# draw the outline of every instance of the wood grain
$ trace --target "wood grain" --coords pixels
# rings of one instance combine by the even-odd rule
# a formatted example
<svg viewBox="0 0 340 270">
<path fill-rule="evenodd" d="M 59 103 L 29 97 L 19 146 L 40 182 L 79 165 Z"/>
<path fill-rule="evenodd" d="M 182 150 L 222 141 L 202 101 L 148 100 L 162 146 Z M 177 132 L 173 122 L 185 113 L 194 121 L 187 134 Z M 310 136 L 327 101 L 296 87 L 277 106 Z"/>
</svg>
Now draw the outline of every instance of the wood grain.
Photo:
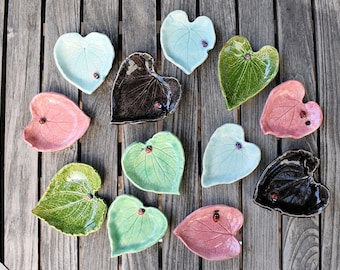
<svg viewBox="0 0 340 270">
<path fill-rule="evenodd" d="M 107 202 L 108 207 L 116 197 L 118 192 L 118 167 L 111 164 L 118 164 L 118 127 L 110 124 L 110 110 L 111 90 L 115 74 L 118 68 L 118 36 L 119 14 L 119 1 L 102 1 L 99 6 L 97 1 L 92 0 L 84 2 L 82 32 L 84 36 L 94 31 L 106 34 L 110 39 L 114 46 L 116 55 L 113 68 L 101 86 L 92 95 L 82 94 L 82 106 L 85 113 L 91 117 L 91 124 L 89 129 L 80 141 L 81 145 L 81 155 L 80 160 L 96 168 L 101 176 L 102 180 L 102 187 L 97 194 Z M 79 260 L 81 269 L 117 269 L 118 265 L 118 258 L 111 258 L 111 251 L 106 224 L 106 219 L 100 230 L 86 237 L 80 238 L 79 243 Z M 97 260 L 92 260 L 94 256 Z"/>
<path fill-rule="evenodd" d="M 155 59 L 155 64 L 157 61 L 156 18 L 156 0 L 150 0 L 145 1 L 141 0 L 128 0 L 122 2 L 122 53 L 124 58 L 136 51 L 150 53 Z M 153 246 L 141 252 L 122 256 L 122 269 L 158 269 L 159 262 L 158 245 Z M 153 122 L 134 125 L 123 125 L 122 130 L 122 153 L 131 142 L 138 141 L 145 142 L 157 132 L 157 124 Z M 123 180 L 123 192 L 129 194 L 136 196 L 140 200 L 147 206 L 158 206 L 158 195 L 151 193 L 142 191 L 132 185 L 124 175 Z"/>
<path fill-rule="evenodd" d="M 282 82 L 291 79 L 295 79 L 300 81 L 305 85 L 306 91 L 306 100 L 316 100 L 315 62 L 313 34 L 312 9 L 310 1 L 278 1 L 277 9 L 278 21 L 278 30 L 279 48 L 281 59 L 281 67 L 280 78 Z M 318 233 L 319 227 L 318 217 L 307 219 L 298 219 L 283 217 L 282 222 L 282 269 L 318 269 L 319 265 L 319 237 Z M 300 148 L 310 151 L 317 156 L 317 134 L 316 132 L 299 140 L 285 139 L 282 140 L 282 151 Z M 298 29 L 295 25 L 299 25 Z M 307 260 L 302 258 L 310 258 Z"/>
<path fill-rule="evenodd" d="M 7 47 L 5 72 L 6 88 L 3 92 L 6 101 L 5 116 L 1 115 L 1 121 L 5 129 L 4 146 L 4 180 L 4 200 L 4 218 L 5 222 L 4 235 L 5 250 L 4 255 L 4 263 L 10 270 L 31 269 L 38 269 L 39 262 L 38 237 L 38 220 L 30 213 L 38 199 L 38 153 L 30 148 L 22 139 L 23 128 L 30 121 L 29 104 L 34 95 L 38 93 L 40 88 L 40 54 L 41 18 L 40 13 L 41 5 L 40 1 L 30 1 L 24 6 L 20 0 L 8 2 L 7 27 Z"/>
<path fill-rule="evenodd" d="M 340 48 L 340 19 L 339 15 L 340 11 L 340 5 L 339 1 L 335 0 L 328 1 L 324 0 L 316 0 L 314 8 L 314 15 L 317 66 L 316 64 L 317 80 L 317 87 L 320 105 L 322 107 L 324 115 L 324 121 L 320 129 L 320 146 L 319 146 L 321 165 L 320 172 L 320 179 L 331 191 L 331 197 L 330 204 L 321 217 L 321 269 L 339 269 L 340 261 L 340 250 L 339 246 L 340 240 L 340 236 L 338 228 L 340 221 L 339 213 L 340 209 L 340 193 L 338 181 L 339 169 L 337 162 L 340 156 L 339 145 L 339 135 L 338 128 L 339 124 L 338 109 L 340 99 L 338 94 L 340 82 L 340 78 L 338 75 L 340 71 L 340 64 L 338 60 L 337 53 Z"/>
<path fill-rule="evenodd" d="M 242 198 L 243 212 L 245 216 L 245 222 L 243 230 L 243 265 L 244 269 L 280 269 L 280 231 L 279 215 L 275 212 L 271 212 L 261 208 L 252 202 L 254 190 L 261 173 L 269 162 L 277 156 L 277 140 L 271 136 L 264 136 L 260 129 L 259 120 L 267 97 L 270 91 L 275 85 L 275 78 L 274 81 L 257 95 L 245 103 L 241 107 L 241 117 L 240 121 L 245 131 L 246 140 L 255 143 L 261 150 L 261 161 L 257 169 L 242 181 Z M 275 47 L 275 30 L 274 9 L 273 2 L 269 1 L 256 1 L 258 2 L 238 1 L 239 27 L 239 34 L 248 38 L 254 51 L 258 51 L 262 47 L 266 45 L 270 45 Z"/>
<path fill-rule="evenodd" d="M 237 110 L 228 111 L 222 95 L 218 80 L 218 74 L 217 70 L 218 56 L 220 51 L 227 40 L 236 34 L 236 16 L 235 12 L 236 8 L 235 1 L 222 1 L 200 1 L 199 11 L 201 15 L 207 16 L 213 21 L 216 35 L 216 43 L 214 49 L 209 52 L 209 57 L 198 69 L 199 79 L 201 138 L 201 154 L 202 160 L 198 160 L 202 165 L 204 152 L 211 136 L 217 128 L 227 123 L 238 123 L 238 117 Z M 202 188 L 202 206 L 217 204 L 223 204 L 235 207 L 241 210 L 241 191 L 239 182 L 226 185 L 219 185 L 207 188 Z M 234 259 L 221 262 L 202 261 L 202 269 L 240 269 L 242 265 L 242 256 L 240 255 Z M 238 236 L 241 242 L 242 238 L 241 232 Z"/>
<path fill-rule="evenodd" d="M 54 60 L 53 51 L 55 43 L 61 35 L 70 32 L 79 32 L 80 28 L 80 2 L 76 0 L 67 2 L 61 1 L 46 1 L 44 47 L 44 61 L 42 79 L 43 77 L 42 91 L 51 91 L 61 93 L 68 97 L 77 104 L 78 102 L 78 90 L 63 78 L 57 68 Z M 42 269 L 77 269 L 78 265 L 78 242 L 76 237 L 71 237 L 63 234 L 52 228 L 44 222 L 40 221 L 40 265 Z M 62 167 L 71 162 L 77 161 L 78 157 L 78 148 L 76 143 L 69 147 L 63 150 L 51 153 L 43 153 L 41 156 L 41 177 L 40 196 L 45 192 L 52 178 Z"/>
<path fill-rule="evenodd" d="M 171 132 L 181 140 L 185 154 L 185 168 L 181 184 L 180 192 L 181 196 L 172 196 L 166 195 L 162 196 L 162 208 L 169 221 L 169 232 L 163 242 L 162 257 L 162 269 L 199 269 L 201 263 L 199 257 L 190 252 L 179 239 L 174 236 L 172 232 L 179 223 L 189 214 L 193 211 L 199 208 L 200 186 L 198 174 L 198 130 L 197 126 L 198 122 L 198 76 L 196 70 L 189 76 L 185 75 L 182 71 L 162 57 L 162 71 L 165 76 L 172 76 L 178 78 L 182 86 L 182 97 L 180 103 L 176 112 L 163 121 L 163 129 Z M 161 17 L 163 21 L 170 12 L 177 9 L 184 10 L 188 15 L 190 22 L 196 18 L 196 1 L 161 1 Z"/>
</svg>

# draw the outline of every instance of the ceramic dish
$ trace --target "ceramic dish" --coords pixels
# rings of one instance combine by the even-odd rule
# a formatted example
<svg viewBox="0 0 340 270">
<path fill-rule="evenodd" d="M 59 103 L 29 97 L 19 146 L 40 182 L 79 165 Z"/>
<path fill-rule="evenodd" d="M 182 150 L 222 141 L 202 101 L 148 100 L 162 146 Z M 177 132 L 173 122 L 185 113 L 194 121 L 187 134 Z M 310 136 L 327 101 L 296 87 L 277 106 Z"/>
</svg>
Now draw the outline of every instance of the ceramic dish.
<svg viewBox="0 0 340 270">
<path fill-rule="evenodd" d="M 208 187 L 220 184 L 229 184 L 241 179 L 250 174 L 258 165 L 261 159 L 261 151 L 256 145 L 245 141 L 243 128 L 236 124 L 230 124 L 225 124 L 217 129 L 210 138 L 203 156 L 202 187 Z"/>
<path fill-rule="evenodd" d="M 313 175 L 319 165 L 319 159 L 309 152 L 304 150 L 293 150 L 286 152 L 271 162 L 263 172 L 257 184 L 254 194 L 254 202 L 259 205 L 267 209 L 279 211 L 280 213 L 296 217 L 307 217 L 316 215 L 322 212 L 327 206 L 329 202 L 330 193 L 327 187 L 321 184 L 316 182 Z"/>
<path fill-rule="evenodd" d="M 64 78 L 79 89 L 87 94 L 92 94 L 104 81 L 112 66 L 115 55 L 113 46 L 110 40 L 106 35 L 97 32 L 93 32 L 84 37 L 77 33 L 67 33 L 60 36 L 55 45 L 54 50 L 54 57 L 57 67 Z"/>
<path fill-rule="evenodd" d="M 160 32 L 160 40 L 163 53 L 166 59 L 174 64 L 187 74 L 191 74 L 195 69 L 205 61 L 208 56 L 208 51 L 214 48 L 216 39 L 214 27 L 212 22 L 207 16 L 199 16 L 194 22 L 189 22 L 187 14 L 181 10 L 176 10 L 168 14 L 169 15 L 163 21 Z"/>
<path fill-rule="evenodd" d="M 53 178 L 47 189 L 32 212 L 35 215 L 62 233 L 73 236 L 84 236 L 99 230 L 104 220 L 107 211 L 107 207 L 103 200 L 99 198 L 95 195 L 101 186 L 101 180 L 99 175 L 95 169 L 89 165 L 81 163 L 72 163 L 63 167 Z"/>
<path fill-rule="evenodd" d="M 241 251 L 241 246 L 236 237 L 237 232 L 241 229 L 244 221 L 243 214 L 238 209 L 224 205 L 211 205 L 198 209 L 189 215 L 175 228 L 174 233 L 185 245 L 190 250 L 197 255 L 207 260 L 218 261 L 227 260 L 238 256 Z"/>
<path fill-rule="evenodd" d="M 45 152 L 49 152 L 61 150 L 71 145 L 84 135 L 90 124 L 90 118 L 83 113 L 75 103 L 62 94 L 51 92 L 44 92 L 35 96 L 30 103 L 30 110 L 32 118 L 28 125 L 25 128 L 23 132 L 23 137 L 25 141 L 37 151 Z"/>
<path fill-rule="evenodd" d="M 224 46 L 220 52 L 218 62 L 218 73 L 222 94 L 225 100 L 226 105 L 229 110 L 236 108 L 257 94 L 267 86 L 275 77 L 279 68 L 279 55 L 276 49 L 271 46 L 264 46 L 257 52 L 253 52 L 252 48 L 249 42 L 245 37 L 239 36 L 233 36 Z"/>
<path fill-rule="evenodd" d="M 301 82 L 294 80 L 289 80 L 277 86 L 270 92 L 261 116 L 260 122 L 261 128 L 264 134 L 271 134 L 280 138 L 287 138 L 289 137 L 298 139 L 310 134 L 319 128 L 323 119 L 323 115 L 320 106 L 316 103 L 311 101 L 303 104 L 303 99 L 305 95 L 305 88 Z"/>
<path fill-rule="evenodd" d="M 127 57 L 122 63 L 115 79 L 112 92 L 111 113 L 111 124 L 139 123 L 149 121 L 155 121 L 163 119 L 169 114 L 174 112 L 181 98 L 181 86 L 177 79 L 172 77 L 163 77 L 157 74 L 154 69 L 154 59 L 150 54 L 137 52 Z"/>
<path fill-rule="evenodd" d="M 141 201 L 130 195 L 119 195 L 114 201 L 109 208 L 107 226 L 111 249 L 111 256 L 116 257 L 123 254 L 140 252 L 155 244 L 163 237 L 167 230 L 168 224 L 166 217 L 161 211 L 153 207 L 145 207 Z"/>
<path fill-rule="evenodd" d="M 183 174 L 185 161 L 184 152 L 182 145 L 178 138 L 169 132 L 163 131 L 156 134 L 150 139 L 146 143 L 138 142 L 133 143 L 126 148 L 122 156 L 122 169 L 132 184 L 143 190 L 157 193 L 174 194 L 179 195 L 179 189 Z"/>
</svg>

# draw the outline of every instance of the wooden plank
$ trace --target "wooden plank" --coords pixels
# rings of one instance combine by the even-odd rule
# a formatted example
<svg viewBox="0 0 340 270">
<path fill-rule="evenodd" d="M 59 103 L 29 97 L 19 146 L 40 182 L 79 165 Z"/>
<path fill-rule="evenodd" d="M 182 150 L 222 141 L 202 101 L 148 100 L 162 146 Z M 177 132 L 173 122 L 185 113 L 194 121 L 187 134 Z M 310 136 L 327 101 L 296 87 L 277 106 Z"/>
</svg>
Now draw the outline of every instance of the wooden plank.
<svg viewBox="0 0 340 270">
<path fill-rule="evenodd" d="M 257 169 L 250 175 L 242 180 L 242 199 L 243 211 L 245 218 L 245 222 L 243 230 L 243 269 L 280 269 L 280 250 L 279 215 L 275 212 L 271 212 L 260 207 L 252 203 L 252 199 L 255 187 L 261 173 L 269 162 L 276 157 L 276 151 L 277 147 L 275 138 L 271 136 L 264 136 L 261 131 L 259 121 L 267 96 L 270 91 L 276 84 L 272 83 L 257 95 L 245 103 L 241 107 L 241 124 L 245 131 L 246 140 L 257 144 L 261 150 L 261 161 Z M 248 38 L 252 46 L 254 51 L 258 51 L 262 46 L 269 45 L 275 46 L 275 26 L 273 1 L 262 0 L 253 2 L 243 0 L 238 2 L 239 26 L 239 34 Z"/>
<path fill-rule="evenodd" d="M 155 57 L 155 63 L 157 63 L 157 51 L 156 28 L 156 0 L 128 0 L 122 2 L 122 53 L 124 58 L 136 51 L 147 52 Z M 122 256 L 122 269 L 158 269 L 159 262 L 158 245 L 153 246 L 141 252 Z M 139 141 L 144 142 L 153 136 L 157 131 L 157 123 L 142 123 L 144 124 L 133 125 L 127 124 L 122 127 L 122 154 L 128 145 L 135 141 Z M 152 193 L 139 190 L 132 185 L 124 175 L 123 180 L 123 193 L 134 195 L 139 199 L 147 206 L 158 206 L 158 196 Z"/>
<path fill-rule="evenodd" d="M 118 68 L 118 36 L 119 14 L 119 1 L 107 0 L 98 5 L 98 1 L 84 1 L 82 33 L 84 36 L 94 31 L 106 34 L 111 40 L 115 49 L 115 59 L 113 68 L 104 82 L 92 95 L 82 94 L 82 102 L 84 112 L 91 117 L 91 124 L 89 129 L 81 140 L 81 161 L 85 163 L 89 164 L 97 169 L 102 178 L 102 187 L 98 192 L 100 197 L 104 198 L 108 205 L 117 197 L 118 162 L 118 127 L 110 125 L 110 111 L 111 89 L 113 84 L 114 76 Z M 79 253 L 80 269 L 117 269 L 118 265 L 118 258 L 111 259 L 111 250 L 105 221 L 101 230 L 86 237 L 80 238 Z"/>
<path fill-rule="evenodd" d="M 306 95 L 305 100 L 316 100 L 315 63 L 312 21 L 312 12 L 311 1 L 306 0 L 302 1 L 297 1 L 289 0 L 287 1 L 278 1 L 277 10 L 279 48 L 281 59 L 281 65 L 280 78 L 282 82 L 291 79 L 295 79 L 300 81 L 305 85 L 306 91 Z M 315 269 L 319 267 L 319 261 L 320 257 L 319 250 L 319 217 L 309 218 L 304 219 L 290 218 L 283 216 L 282 221 L 282 269 Z M 286 139 L 282 139 L 282 151 L 300 148 L 310 151 L 318 156 L 317 141 L 317 134 L 316 132 L 300 140 Z"/>
<path fill-rule="evenodd" d="M 80 28 L 80 1 L 76 0 L 70 1 L 46 1 L 44 48 L 43 87 L 42 85 L 42 91 L 54 91 L 65 95 L 76 103 L 78 103 L 78 90 L 64 79 L 56 67 L 53 54 L 53 50 L 55 43 L 60 35 L 70 32 L 79 32 Z M 40 239 L 40 265 L 42 269 L 77 269 L 78 265 L 78 243 L 77 238 L 64 235 L 49 226 L 44 222 L 41 222 Z M 44 193 L 52 178 L 62 167 L 71 162 L 77 161 L 77 155 L 78 149 L 77 144 L 73 144 L 72 146 L 60 151 L 49 153 L 43 153 L 41 159 L 41 180 L 40 195 Z"/>
<path fill-rule="evenodd" d="M 0 88 L 1 86 L 0 95 L 0 115 L 1 119 L 0 126 L 0 165 L 4 169 L 4 132 L 5 123 L 1 120 L 5 118 L 4 117 L 4 113 L 5 105 L 4 107 L 5 95 L 5 80 L 2 80 L 3 77 L 5 77 L 2 72 L 3 72 L 2 65 L 0 67 Z M 5 11 L 6 7 L 5 2 L 4 0 L 0 5 L 0 62 L 5 64 L 5 55 L 3 55 L 3 48 L 4 40 L 6 40 L 5 32 L 4 28 L 5 16 Z M 4 210 L 2 206 L 0 209 L 0 261 L 4 261 Z M 4 181 L 0 181 L 0 205 L 4 205 Z M 3 179 L 4 172 L 2 168 L 0 171 L 0 179 Z M 2 61 L 4 56 L 4 63 Z"/>
<path fill-rule="evenodd" d="M 203 157 L 208 141 L 215 130 L 222 125 L 226 123 L 238 123 L 238 119 L 237 110 L 228 111 L 222 96 L 217 76 L 217 71 L 218 55 L 224 44 L 228 39 L 236 34 L 236 26 L 235 1 L 228 1 L 220 0 L 218 1 L 200 1 L 199 11 L 201 15 L 208 16 L 212 21 L 214 25 L 216 36 L 216 43 L 214 49 L 209 52 L 209 56 L 199 69 L 200 112 L 201 126 L 201 157 Z M 239 209 L 242 211 L 241 207 L 240 186 L 238 182 L 228 185 L 219 185 L 202 189 L 202 206 L 216 204 L 225 204 Z M 242 257 L 240 256 L 234 259 L 220 262 L 215 262 L 202 260 L 202 269 L 240 269 L 242 264 Z M 240 233 L 239 240 L 242 240 L 242 236 Z"/>
<path fill-rule="evenodd" d="M 340 157 L 338 129 L 339 124 L 338 109 L 340 99 L 338 94 L 340 82 L 339 71 L 340 73 L 340 64 L 338 60 L 337 53 L 340 48 L 340 2 L 337 0 L 316 0 L 314 8 L 314 16 L 316 48 L 317 64 L 316 68 L 317 74 L 317 87 L 320 105 L 323 110 L 324 116 L 324 121 L 320 129 L 320 159 L 321 163 L 320 176 L 321 182 L 326 184 L 331 192 L 331 197 L 330 204 L 321 217 L 321 269 L 338 269 L 340 264 L 340 250 L 339 246 L 340 240 L 340 236 L 338 228 L 340 221 L 339 213 L 340 209 L 340 192 L 338 183 L 339 167 L 337 163 Z"/>
<path fill-rule="evenodd" d="M 163 129 L 170 131 L 180 139 L 183 145 L 185 156 L 185 167 L 180 190 L 180 196 L 174 196 L 164 195 L 162 198 L 162 204 L 163 210 L 169 221 L 169 231 L 164 239 L 162 247 L 162 265 L 163 269 L 199 269 L 201 262 L 200 258 L 188 250 L 179 239 L 174 236 L 172 232 L 179 223 L 189 214 L 193 211 L 199 208 L 200 186 L 198 172 L 198 130 L 197 126 L 198 122 L 198 100 L 199 99 L 197 70 L 188 76 L 175 66 L 162 57 L 163 76 L 172 76 L 178 78 L 182 86 L 182 97 L 176 112 L 164 120 Z M 188 15 L 190 22 L 196 18 L 196 1 L 178 1 L 168 0 L 166 1 L 161 1 L 161 17 L 163 21 L 170 12 L 177 9 L 184 10 Z"/>
<path fill-rule="evenodd" d="M 10 270 L 29 269 L 39 269 L 38 246 L 38 220 L 30 213 L 38 199 L 38 153 L 30 148 L 22 139 L 23 129 L 30 120 L 29 104 L 34 95 L 40 91 L 40 61 L 41 45 L 40 41 L 41 31 L 41 1 L 34 0 L 23 4 L 21 0 L 8 1 L 7 37 L 6 78 L 5 99 L 6 103 L 5 114 L 0 120 L 5 123 L 4 180 L 4 217 L 5 221 L 4 236 L 5 248 L 4 263 Z"/>
</svg>

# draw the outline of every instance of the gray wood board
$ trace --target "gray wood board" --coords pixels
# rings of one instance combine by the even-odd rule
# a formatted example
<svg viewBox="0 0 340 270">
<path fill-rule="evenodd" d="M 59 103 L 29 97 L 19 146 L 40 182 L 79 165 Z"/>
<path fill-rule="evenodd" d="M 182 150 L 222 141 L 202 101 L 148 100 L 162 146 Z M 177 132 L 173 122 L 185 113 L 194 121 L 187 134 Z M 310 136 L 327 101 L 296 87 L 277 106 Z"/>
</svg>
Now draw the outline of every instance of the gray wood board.
<svg viewBox="0 0 340 270">
<path fill-rule="evenodd" d="M 5 224 L 4 229 L 4 241 L 5 245 L 4 264 L 11 270 L 29 269 L 38 269 L 39 262 L 38 239 L 38 220 L 30 213 L 38 199 L 38 153 L 30 148 L 22 139 L 23 129 L 30 120 L 29 106 L 30 100 L 40 91 L 40 66 L 41 2 L 33 0 L 23 5 L 21 0 L 16 0 L 8 2 L 7 27 L 4 33 L 7 33 L 6 74 L 6 91 L 4 91 L 6 103 L 5 115 L 0 118 L 5 128 L 4 145 L 4 203 L 3 207 Z"/>
<path fill-rule="evenodd" d="M 106 201 L 108 207 L 116 197 L 118 192 L 118 157 L 118 126 L 110 125 L 111 90 L 113 85 L 113 81 L 118 68 L 119 56 L 118 38 L 119 12 L 119 1 L 105 0 L 98 6 L 98 1 L 93 0 L 84 2 L 82 32 L 84 36 L 92 32 L 101 32 L 109 37 L 115 49 L 115 57 L 112 69 L 102 85 L 91 95 L 82 94 L 82 106 L 85 113 L 91 117 L 91 124 L 88 131 L 80 141 L 81 151 L 80 161 L 89 164 L 95 168 L 99 173 L 102 179 L 102 186 L 97 195 Z M 79 260 L 81 269 L 117 269 L 118 263 L 118 258 L 111 258 L 111 251 L 106 223 L 106 219 L 99 231 L 88 236 L 79 239 Z"/>
<path fill-rule="evenodd" d="M 256 170 L 242 181 L 242 199 L 243 213 L 245 217 L 245 222 L 243 230 L 243 269 L 280 269 L 280 220 L 279 215 L 275 212 L 271 212 L 256 205 L 252 202 L 254 190 L 261 173 L 269 162 L 277 156 L 277 141 L 274 137 L 263 135 L 259 123 L 261 114 L 268 95 L 271 90 L 276 84 L 275 78 L 274 81 L 257 95 L 245 103 L 241 107 L 241 123 L 245 131 L 246 140 L 256 144 L 261 150 L 261 161 Z M 264 0 L 256 2 L 240 1 L 238 3 L 239 35 L 247 37 L 254 51 L 260 50 L 263 46 L 267 45 L 276 46 L 275 41 L 275 23 L 273 2 Z"/>
<path fill-rule="evenodd" d="M 338 60 L 337 53 L 340 49 L 340 2 L 337 0 L 319 0 L 315 1 L 314 12 L 316 51 L 317 63 L 316 67 L 317 81 L 317 88 L 320 105 L 323 110 L 324 116 L 324 121 L 320 129 L 320 146 L 319 146 L 321 166 L 320 171 L 320 178 L 321 182 L 327 185 L 331 192 L 331 198 L 329 206 L 321 216 L 321 269 L 339 269 L 340 261 L 340 251 L 339 246 L 340 240 L 339 229 L 340 193 L 338 181 L 339 169 L 338 161 L 340 157 L 339 144 L 339 133 L 338 128 L 339 124 L 338 109 L 340 98 L 338 93 L 340 82 L 339 71 L 340 73 L 340 63 Z"/>
<path fill-rule="evenodd" d="M 53 53 L 54 46 L 58 38 L 63 34 L 70 32 L 80 32 L 80 1 L 74 0 L 72 1 L 47 1 L 45 10 L 44 53 L 43 71 L 42 78 L 43 78 L 42 91 L 49 91 L 61 93 L 73 101 L 78 105 L 78 89 L 65 80 L 57 69 L 54 58 Z M 40 265 L 42 269 L 78 269 L 78 242 L 76 237 L 71 237 L 63 234 L 48 225 L 48 224 L 40 220 Z M 76 142 L 72 146 L 60 151 L 49 153 L 42 153 L 41 158 L 41 176 L 40 197 L 43 195 L 55 174 L 64 166 L 71 162 L 77 161 L 78 157 L 78 147 Z"/>
<path fill-rule="evenodd" d="M 315 65 L 313 31 L 312 10 L 311 1 L 290 1 L 278 1 L 277 10 L 279 50 L 281 58 L 280 75 L 280 80 L 283 82 L 292 79 L 298 80 L 302 82 L 306 89 L 306 93 L 305 100 L 316 100 L 317 95 L 316 90 Z M 300 219 L 282 216 L 282 269 L 316 269 L 319 265 L 320 254 L 319 253 L 319 217 Z M 293 149 L 304 149 L 318 155 L 317 144 L 317 132 L 298 140 L 292 139 L 282 139 L 282 152 Z"/>
</svg>

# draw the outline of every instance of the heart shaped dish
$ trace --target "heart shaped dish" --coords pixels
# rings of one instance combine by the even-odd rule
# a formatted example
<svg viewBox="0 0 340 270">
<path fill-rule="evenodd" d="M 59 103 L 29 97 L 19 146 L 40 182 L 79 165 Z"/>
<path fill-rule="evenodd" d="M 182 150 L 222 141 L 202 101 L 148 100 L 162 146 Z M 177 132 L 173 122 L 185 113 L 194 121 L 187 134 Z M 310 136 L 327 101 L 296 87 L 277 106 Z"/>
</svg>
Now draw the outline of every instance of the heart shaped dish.
<svg viewBox="0 0 340 270">
<path fill-rule="evenodd" d="M 123 153 L 121 161 L 123 171 L 130 181 L 134 185 L 140 189 L 156 193 L 171 194 L 179 195 L 179 189 L 184 169 L 185 159 L 183 147 L 179 139 L 170 132 L 163 131 L 156 134 L 144 144 L 141 142 L 135 142 L 128 146 Z"/>
<path fill-rule="evenodd" d="M 113 46 L 110 40 L 106 35 L 97 32 L 93 32 L 84 37 L 77 33 L 69 33 L 61 35 L 57 41 L 54 48 L 54 56 L 56 64 L 63 77 L 86 94 L 92 94 L 104 81 L 112 66 L 115 55 Z"/>
<path fill-rule="evenodd" d="M 216 39 L 214 27 L 212 22 L 207 16 L 199 16 L 194 22 L 189 22 L 186 12 L 180 10 L 176 10 L 168 14 L 168 15 L 163 22 L 160 31 L 160 40 L 163 53 L 166 59 L 174 64 L 188 75 L 190 74 L 207 59 L 209 50 L 213 49 Z"/>
<path fill-rule="evenodd" d="M 280 138 L 287 138 L 289 137 L 298 139 L 310 134 L 320 127 L 323 119 L 322 111 L 319 105 L 312 101 L 303 104 L 303 99 L 305 95 L 305 88 L 301 82 L 294 80 L 289 80 L 277 86 L 270 92 L 261 116 L 260 123 L 263 134 L 271 134 Z"/>
<path fill-rule="evenodd" d="M 163 237 L 167 230 L 168 224 L 166 217 L 160 210 L 154 207 L 145 207 L 141 201 L 133 196 L 124 194 L 117 197 L 110 206 L 108 212 L 107 228 L 111 249 L 111 256 L 114 257 L 129 253 L 134 253 L 142 251 L 155 244 Z"/>
<path fill-rule="evenodd" d="M 23 134 L 24 141 L 26 142 L 36 150 L 43 152 L 51 152 L 61 150 L 71 145 L 84 135 L 90 124 L 90 119 L 72 100 L 61 94 L 53 92 L 42 92 L 33 98 L 30 104 L 31 120 L 24 129 Z"/>
<path fill-rule="evenodd" d="M 188 249 L 197 255 L 207 260 L 216 261 L 221 261 L 230 259 L 238 256 L 241 250 L 240 242 L 237 239 L 236 235 L 243 225 L 244 220 L 243 215 L 238 209 L 228 206 L 220 204 L 221 205 L 211 205 L 200 208 L 188 215 L 175 229 L 173 233 L 177 237 L 183 242 Z"/>
<path fill-rule="evenodd" d="M 208 187 L 220 184 L 230 184 L 245 177 L 255 170 L 261 159 L 261 152 L 258 146 L 252 143 L 244 141 L 244 130 L 240 125 L 228 123 L 223 125 L 216 130 L 211 137 L 204 153 L 203 160 L 202 187 Z"/>
<path fill-rule="evenodd" d="M 263 172 L 257 184 L 253 198 L 255 203 L 267 209 L 279 211 L 280 213 L 296 217 L 310 217 L 321 213 L 327 206 L 329 202 L 330 192 L 326 186 L 316 182 L 313 175 L 319 165 L 319 159 L 309 152 L 304 150 L 292 150 L 286 152 L 271 162 Z"/>
<path fill-rule="evenodd" d="M 146 53 L 136 52 L 127 57 L 122 63 L 115 79 L 112 92 L 111 107 L 111 124 L 139 123 L 149 121 L 155 121 L 163 119 L 169 114 L 174 112 L 177 107 L 181 97 L 181 86 L 177 79 L 172 77 L 163 77 L 157 74 L 154 69 L 154 59 L 150 54 Z"/>
<path fill-rule="evenodd" d="M 279 55 L 277 50 L 273 47 L 268 45 L 263 47 L 257 52 L 253 52 L 252 48 L 249 42 L 245 37 L 239 36 L 235 36 L 230 39 L 227 42 L 221 50 L 219 55 L 218 68 L 219 81 L 223 97 L 229 111 L 237 107 L 263 90 L 275 77 L 279 68 Z"/>
</svg>

